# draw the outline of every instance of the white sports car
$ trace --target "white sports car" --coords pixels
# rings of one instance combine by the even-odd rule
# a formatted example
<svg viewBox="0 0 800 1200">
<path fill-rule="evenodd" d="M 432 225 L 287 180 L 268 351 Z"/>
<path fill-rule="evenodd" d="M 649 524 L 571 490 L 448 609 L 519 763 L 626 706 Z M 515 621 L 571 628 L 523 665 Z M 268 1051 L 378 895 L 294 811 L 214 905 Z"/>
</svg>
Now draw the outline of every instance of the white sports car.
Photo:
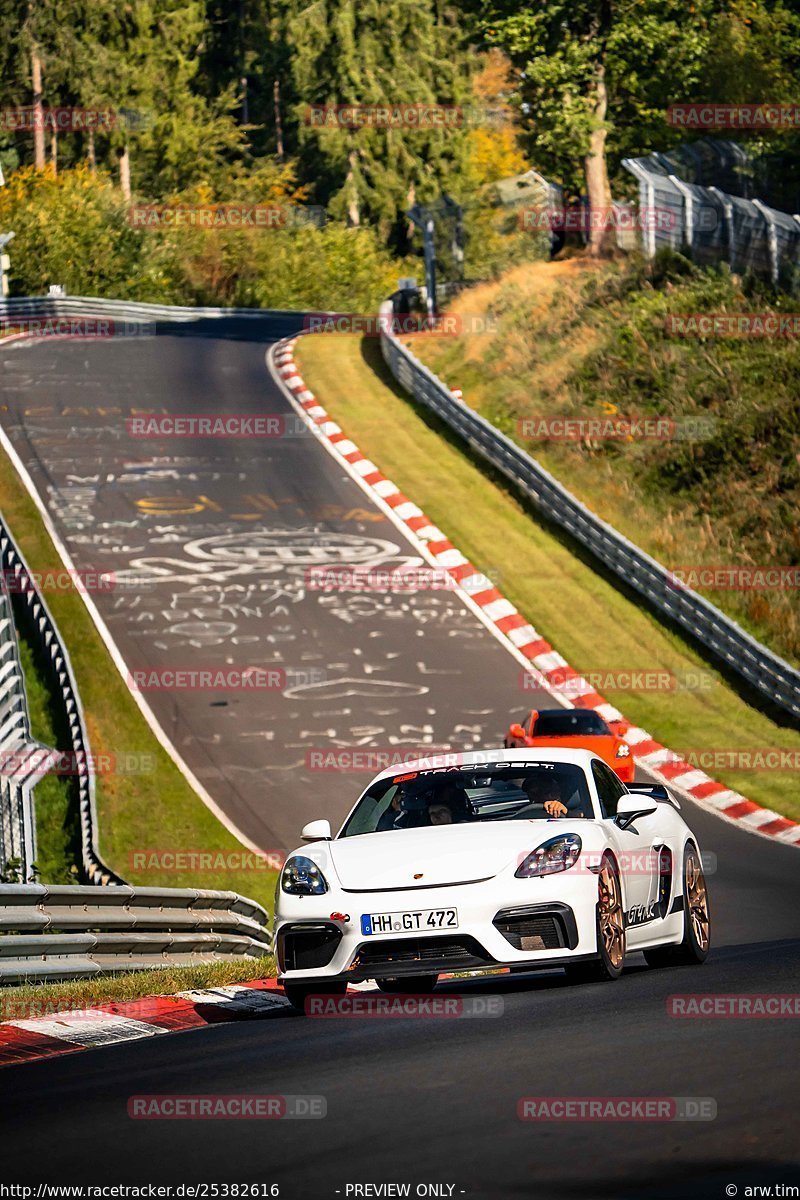
<svg viewBox="0 0 800 1200">
<path fill-rule="evenodd" d="M 301 1010 L 310 994 L 343 994 L 348 983 L 374 978 L 382 990 L 418 994 L 433 990 L 440 973 L 501 967 L 523 970 L 563 967 L 576 979 L 614 980 L 621 974 L 627 952 L 643 951 L 650 965 L 703 962 L 710 946 L 709 910 L 699 845 L 664 786 L 624 784 L 602 760 L 588 750 L 512 749 L 441 756 L 385 770 L 368 786 L 333 839 L 328 821 L 314 821 L 301 831 L 307 845 L 288 856 L 277 886 L 274 937 L 280 980 L 290 1001 Z"/>
</svg>

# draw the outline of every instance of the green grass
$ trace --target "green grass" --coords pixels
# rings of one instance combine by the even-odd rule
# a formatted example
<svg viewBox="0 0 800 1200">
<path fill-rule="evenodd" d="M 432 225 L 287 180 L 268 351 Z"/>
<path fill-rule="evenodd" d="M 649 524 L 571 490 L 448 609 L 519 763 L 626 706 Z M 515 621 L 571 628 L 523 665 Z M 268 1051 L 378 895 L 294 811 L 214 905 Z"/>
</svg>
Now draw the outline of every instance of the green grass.
<svg viewBox="0 0 800 1200">
<path fill-rule="evenodd" d="M 485 572 L 577 671 L 657 669 L 684 680 L 692 675 L 706 686 L 698 690 L 604 692 L 625 716 L 674 750 L 786 748 L 800 753 L 800 733 L 781 726 L 740 698 L 679 634 L 665 627 L 577 554 L 556 531 L 545 527 L 500 480 L 491 478 L 432 415 L 414 405 L 387 374 L 377 340 L 334 336 L 300 339 L 296 356 L 307 384 L 357 445 L 445 532 L 478 569 Z M 800 820 L 797 772 L 720 771 L 708 773 L 762 805 Z M 508 692 L 509 718 L 525 707 L 520 692 Z"/>
<path fill-rule="evenodd" d="M 170 995 L 180 991 L 211 988 L 275 976 L 275 964 L 271 955 L 260 958 L 242 958 L 232 962 L 223 962 L 192 967 L 168 967 L 59 983 L 34 983 L 3 988 L 0 992 L 0 1022 L 29 1017 L 44 1016 L 57 1012 L 116 1002 L 130 1001 L 154 995 Z"/>
<path fill-rule="evenodd" d="M 795 337 L 677 337 L 666 332 L 667 317 L 696 313 L 789 313 L 797 305 L 759 285 L 733 277 L 726 271 L 701 270 L 676 256 L 664 255 L 650 266 L 636 260 L 604 265 L 578 260 L 519 267 L 498 282 L 462 293 L 452 305 L 456 313 L 497 319 L 493 336 L 414 338 L 416 353 L 451 386 L 461 386 L 467 403 L 518 442 L 587 505 L 667 567 L 743 565 L 789 567 L 800 562 L 800 341 Z M 593 417 L 661 416 L 680 422 L 700 418 L 714 422 L 709 436 L 700 440 L 524 441 L 518 434 L 519 421 L 526 418 Z M 800 662 L 800 588 L 769 590 L 708 590 L 704 594 L 757 638 L 791 661 Z"/>
<path fill-rule="evenodd" d="M 38 879 L 43 882 L 62 884 L 79 882 L 80 840 L 77 779 L 73 776 L 47 775 L 37 784 L 34 791 L 37 843 L 36 870 Z M 45 745 L 62 750 L 70 748 L 65 730 L 35 643 L 27 635 L 19 619 L 22 605 L 14 605 L 32 736 Z"/>
<path fill-rule="evenodd" d="M 125 879 L 136 885 L 207 888 L 239 891 L 271 910 L 277 872 L 256 867 L 253 871 L 133 869 L 133 854 L 147 850 L 227 852 L 242 848 L 201 800 L 153 735 L 108 653 L 78 590 L 49 590 L 45 598 L 67 645 L 85 712 L 91 749 L 95 756 L 123 753 L 141 756 L 154 767 L 143 774 L 99 773 L 96 780 L 100 854 Z M 37 510 L 4 452 L 0 452 L 0 509 L 32 571 L 47 573 L 61 564 Z M 67 798 L 48 781 L 37 788 L 43 872 L 63 873 L 66 849 L 74 851 Z M 36 728 L 45 731 L 46 703 L 34 684 L 32 700 L 36 705 Z"/>
</svg>

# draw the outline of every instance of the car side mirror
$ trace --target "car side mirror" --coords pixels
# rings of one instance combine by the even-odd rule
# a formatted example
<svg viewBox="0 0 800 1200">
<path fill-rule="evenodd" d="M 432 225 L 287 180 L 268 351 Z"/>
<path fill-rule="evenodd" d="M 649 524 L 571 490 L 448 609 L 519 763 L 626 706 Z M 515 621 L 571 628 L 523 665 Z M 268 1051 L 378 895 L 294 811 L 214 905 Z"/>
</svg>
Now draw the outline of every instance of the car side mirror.
<svg viewBox="0 0 800 1200">
<path fill-rule="evenodd" d="M 526 737 L 525 731 L 521 724 L 515 723 L 509 727 L 509 734 L 511 737 L 523 739 Z"/>
<path fill-rule="evenodd" d="M 301 829 L 301 840 L 305 842 L 309 842 L 321 840 L 332 840 L 332 835 L 330 823 L 327 819 L 320 819 L 308 823 Z"/>
<path fill-rule="evenodd" d="M 619 829 L 626 830 L 632 827 L 634 820 L 652 815 L 657 811 L 657 804 L 652 803 L 648 804 L 644 797 L 630 794 L 619 798 L 615 820 Z"/>
</svg>

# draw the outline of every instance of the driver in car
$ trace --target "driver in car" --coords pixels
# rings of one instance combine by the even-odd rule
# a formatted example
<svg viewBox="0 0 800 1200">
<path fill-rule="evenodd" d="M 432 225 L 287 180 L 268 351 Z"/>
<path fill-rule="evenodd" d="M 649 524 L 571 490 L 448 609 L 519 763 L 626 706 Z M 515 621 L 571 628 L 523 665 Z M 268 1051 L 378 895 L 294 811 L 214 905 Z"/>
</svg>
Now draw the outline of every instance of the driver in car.
<svg viewBox="0 0 800 1200">
<path fill-rule="evenodd" d="M 557 779 L 553 775 L 537 774 L 526 777 L 523 782 L 522 787 L 532 804 L 540 804 L 544 806 L 549 817 L 562 817 L 568 813 L 568 808 L 561 799 L 561 789 Z"/>
</svg>

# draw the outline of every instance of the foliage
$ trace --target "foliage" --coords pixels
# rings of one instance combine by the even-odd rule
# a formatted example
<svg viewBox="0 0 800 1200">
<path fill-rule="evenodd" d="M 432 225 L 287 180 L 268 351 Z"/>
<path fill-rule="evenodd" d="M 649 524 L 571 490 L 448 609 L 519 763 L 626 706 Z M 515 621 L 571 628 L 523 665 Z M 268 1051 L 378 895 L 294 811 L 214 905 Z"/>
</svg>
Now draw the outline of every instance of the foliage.
<svg viewBox="0 0 800 1200">
<path fill-rule="evenodd" d="M 50 283 L 62 283 L 69 293 L 172 303 L 371 310 L 396 286 L 396 276 L 404 270 L 380 245 L 373 229 L 348 230 L 336 222 L 320 229 L 304 223 L 303 189 L 297 187 L 290 169 L 266 165 L 247 179 L 229 181 L 230 193 L 215 194 L 205 184 L 168 198 L 168 205 L 210 205 L 231 200 L 272 205 L 286 217 L 284 229 L 203 228 L 191 225 L 138 229 L 131 226 L 123 196 L 104 173 L 92 174 L 85 165 L 58 174 L 26 168 L 15 173 L 0 194 L 0 228 L 14 229 L 11 282 L 15 294 L 42 294 Z"/>
<path fill-rule="evenodd" d="M 28 166 L 15 172 L 0 191 L 0 229 L 15 231 L 15 239 L 11 246 L 11 283 L 13 292 L 24 295 L 45 294 L 49 283 L 62 283 L 71 294 L 116 296 L 123 299 L 135 294 L 135 276 L 141 238 L 127 225 L 124 198 L 106 174 L 91 174 L 85 165 L 56 175 L 50 166 L 42 173 Z"/>
<path fill-rule="evenodd" d="M 664 253 L 651 264 L 637 259 L 594 273 L 581 260 L 538 265 L 503 279 L 498 286 L 460 300 L 475 316 L 490 311 L 498 323 L 497 335 L 469 348 L 459 339 L 431 341 L 423 357 L 437 372 L 461 386 L 470 403 L 511 436 L 519 437 L 519 421 L 529 417 L 590 419 L 660 417 L 675 423 L 675 437 L 611 441 L 587 437 L 578 441 L 521 443 L 595 511 L 666 565 L 792 564 L 800 557 L 800 403 L 796 382 L 800 366 L 800 345 L 796 338 L 681 337 L 670 333 L 667 318 L 691 313 L 792 312 L 792 299 L 720 270 L 700 269 L 679 255 Z M 709 598 L 784 657 L 800 660 L 800 602 L 796 589 L 712 592 Z M 698 422 L 699 436 L 679 436 Z"/>
</svg>

